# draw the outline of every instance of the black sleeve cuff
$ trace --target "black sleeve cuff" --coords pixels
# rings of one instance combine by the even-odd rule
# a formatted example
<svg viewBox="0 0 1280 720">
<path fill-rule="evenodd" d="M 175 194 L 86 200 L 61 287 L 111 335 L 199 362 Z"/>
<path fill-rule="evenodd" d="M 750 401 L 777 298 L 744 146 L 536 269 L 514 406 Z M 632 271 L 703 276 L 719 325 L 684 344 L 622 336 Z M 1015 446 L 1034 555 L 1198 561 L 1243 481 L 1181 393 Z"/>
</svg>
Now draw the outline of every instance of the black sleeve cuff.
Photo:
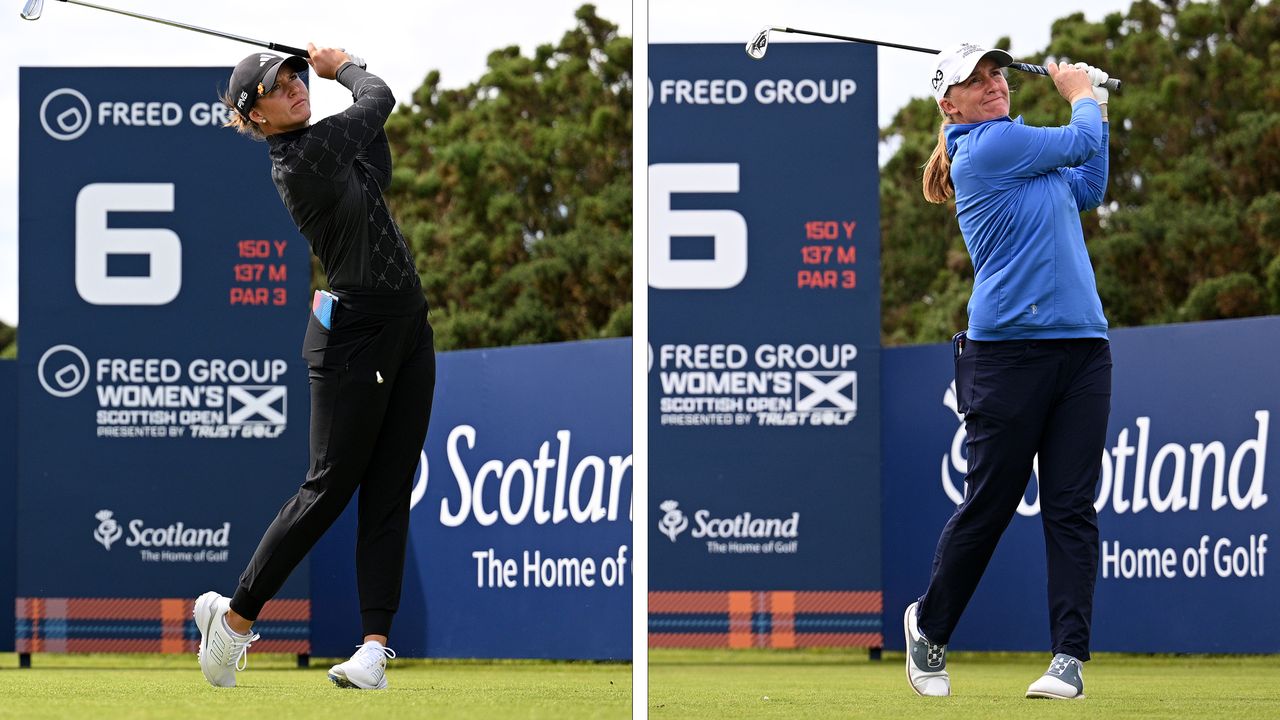
<svg viewBox="0 0 1280 720">
<path fill-rule="evenodd" d="M 361 69 L 353 62 L 347 61 L 339 67 L 335 74 L 335 79 L 349 89 L 353 89 L 354 79 L 350 82 L 344 81 L 343 76 L 344 72 L 350 68 L 354 68 Z"/>
</svg>

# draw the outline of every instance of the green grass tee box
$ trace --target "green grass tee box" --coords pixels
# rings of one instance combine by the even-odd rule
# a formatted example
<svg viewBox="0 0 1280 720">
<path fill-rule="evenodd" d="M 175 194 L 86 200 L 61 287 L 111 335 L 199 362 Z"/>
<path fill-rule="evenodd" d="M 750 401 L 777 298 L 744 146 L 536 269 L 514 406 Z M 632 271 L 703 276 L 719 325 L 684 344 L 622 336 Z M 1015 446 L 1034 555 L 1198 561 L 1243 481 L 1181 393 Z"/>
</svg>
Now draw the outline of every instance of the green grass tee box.
<svg viewBox="0 0 1280 720">
<path fill-rule="evenodd" d="M 237 688 L 212 688 L 202 677 L 195 655 L 33 655 L 32 668 L 19 669 L 16 654 L 0 654 L 0 718 L 72 718 L 90 720 L 180 718 L 184 720 L 255 718 L 274 720 L 303 720 L 375 718 L 487 719 L 622 720 L 631 716 L 631 664 L 623 663 L 500 661 L 392 660 L 388 667 L 389 690 L 376 692 L 338 689 L 326 679 L 326 670 L 335 660 L 312 659 L 311 668 L 297 669 L 294 655 L 250 654 L 248 669 L 239 675 Z"/>
<path fill-rule="evenodd" d="M 1023 696 L 1028 685 L 1046 670 L 1051 654 L 955 653 L 947 655 L 953 695 L 948 698 L 918 698 L 907 684 L 903 653 L 885 653 L 882 661 L 870 661 L 866 650 L 832 651 L 778 651 L 774 650 L 698 651 L 653 649 L 649 655 L 649 717 L 655 720 L 678 718 L 784 718 L 806 720 L 833 718 L 962 718 L 972 720 L 987 718 L 1090 718 L 1249 719 L 1280 718 L 1280 656 L 1146 656 L 1098 654 L 1084 666 L 1086 698 L 1071 701 L 1029 700 Z"/>
</svg>

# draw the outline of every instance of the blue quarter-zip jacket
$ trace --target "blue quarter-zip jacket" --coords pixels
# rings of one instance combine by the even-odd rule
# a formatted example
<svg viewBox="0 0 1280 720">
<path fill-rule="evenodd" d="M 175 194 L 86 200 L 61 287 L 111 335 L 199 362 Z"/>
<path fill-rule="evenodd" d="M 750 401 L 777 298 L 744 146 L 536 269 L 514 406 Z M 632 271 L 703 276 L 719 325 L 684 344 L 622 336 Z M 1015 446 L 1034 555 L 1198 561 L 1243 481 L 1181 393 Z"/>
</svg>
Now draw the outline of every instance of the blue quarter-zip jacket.
<svg viewBox="0 0 1280 720">
<path fill-rule="evenodd" d="M 1095 100 L 1088 98 L 1073 103 L 1071 123 L 1064 127 L 1031 127 L 1006 117 L 980 123 L 948 125 L 945 129 L 947 149 L 952 159 L 951 177 L 956 190 L 957 218 L 975 270 L 974 290 L 968 305 L 968 336 L 976 340 L 1071 338 L 1106 338 L 1108 325 L 1102 309 L 1078 214 L 1101 205 L 1107 184 L 1108 162 L 1108 131 Z"/>
</svg>

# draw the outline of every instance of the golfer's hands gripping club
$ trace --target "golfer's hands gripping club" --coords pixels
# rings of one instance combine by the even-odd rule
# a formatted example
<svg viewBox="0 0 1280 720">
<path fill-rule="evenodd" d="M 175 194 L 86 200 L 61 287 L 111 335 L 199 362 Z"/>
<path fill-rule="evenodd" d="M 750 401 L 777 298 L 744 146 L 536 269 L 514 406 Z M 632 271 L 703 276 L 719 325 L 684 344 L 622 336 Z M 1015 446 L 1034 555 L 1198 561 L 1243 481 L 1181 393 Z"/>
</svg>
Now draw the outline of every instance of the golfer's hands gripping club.
<svg viewBox="0 0 1280 720">
<path fill-rule="evenodd" d="M 1101 105 L 1107 104 L 1109 99 L 1109 91 L 1104 85 L 1109 79 L 1109 74 L 1102 70 L 1082 62 L 1077 62 L 1074 67 L 1084 70 L 1087 74 L 1093 86 L 1092 91 L 1095 99 Z"/>
<path fill-rule="evenodd" d="M 312 43 L 308 43 L 309 63 L 313 69 L 321 78 L 333 80 L 339 68 L 347 62 L 354 62 L 364 68 L 363 61 L 355 58 L 340 48 L 319 48 Z"/>
<path fill-rule="evenodd" d="M 1093 85 L 1087 72 L 1073 65 L 1050 62 L 1045 66 L 1057 89 L 1061 96 L 1071 104 L 1082 98 L 1093 97 Z"/>
</svg>

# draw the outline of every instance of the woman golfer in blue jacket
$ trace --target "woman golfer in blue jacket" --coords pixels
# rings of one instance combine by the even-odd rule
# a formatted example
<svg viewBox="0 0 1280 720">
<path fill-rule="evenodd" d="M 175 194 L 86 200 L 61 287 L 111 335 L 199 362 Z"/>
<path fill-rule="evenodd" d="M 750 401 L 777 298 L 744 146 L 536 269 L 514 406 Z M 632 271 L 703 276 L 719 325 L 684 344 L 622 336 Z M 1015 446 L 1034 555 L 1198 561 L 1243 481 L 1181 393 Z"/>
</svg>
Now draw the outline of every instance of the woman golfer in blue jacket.
<svg viewBox="0 0 1280 720">
<path fill-rule="evenodd" d="M 1058 91 L 1071 107 L 1071 123 L 1061 127 L 1031 127 L 1009 117 L 1009 90 L 1004 70 L 1014 60 L 1006 51 L 963 44 L 941 53 L 932 78 L 933 92 L 944 117 L 937 147 L 925 168 L 924 196 L 938 204 L 954 196 L 957 218 L 974 267 L 974 289 L 968 306 L 969 326 L 954 341 L 956 392 L 967 430 L 968 466 L 966 496 L 940 534 L 928 589 L 904 614 L 908 678 L 918 695 L 950 695 L 945 647 L 1026 489 L 1037 453 L 1040 504 L 1046 542 L 1050 628 L 1054 657 L 1047 672 L 1029 687 L 1026 697 L 1071 698 L 1083 697 L 1082 663 L 1088 660 L 1092 602 L 1098 558 L 1098 531 L 1093 501 L 1110 408 L 1111 366 L 1107 329 L 1078 215 L 1101 205 L 1107 184 L 1108 133 L 1106 73 L 1086 65 L 1047 65 Z"/>
</svg>

